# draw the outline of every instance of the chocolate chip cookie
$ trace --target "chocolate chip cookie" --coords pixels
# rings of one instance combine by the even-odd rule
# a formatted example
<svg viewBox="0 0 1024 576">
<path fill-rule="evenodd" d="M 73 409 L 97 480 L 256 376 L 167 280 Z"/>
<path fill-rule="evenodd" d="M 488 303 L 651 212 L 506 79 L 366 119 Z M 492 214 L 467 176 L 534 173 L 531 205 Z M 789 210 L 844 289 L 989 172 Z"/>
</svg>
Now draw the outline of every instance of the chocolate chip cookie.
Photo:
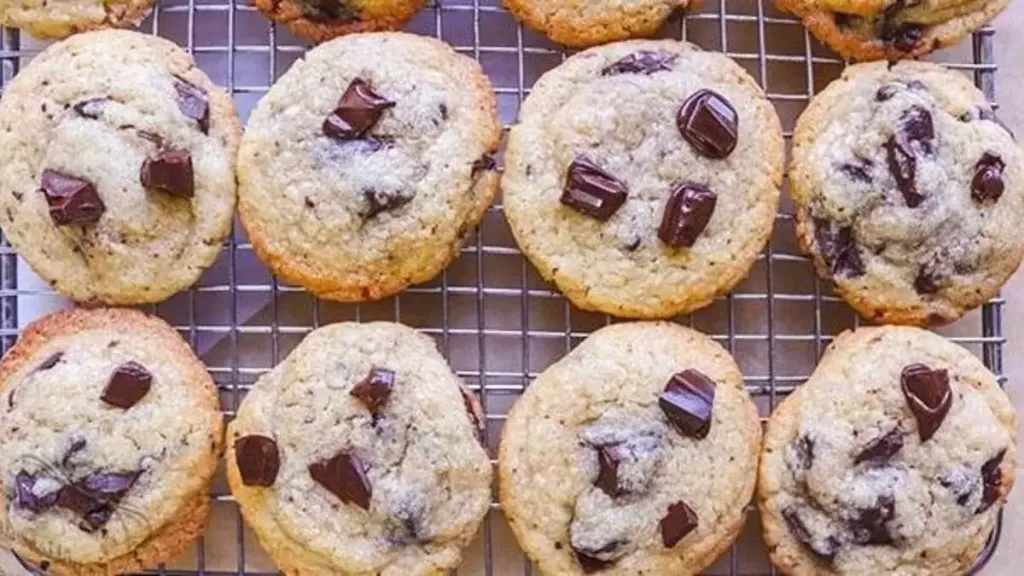
<svg viewBox="0 0 1024 576">
<path fill-rule="evenodd" d="M 241 127 L 230 97 L 210 81 L 186 52 L 167 40 L 129 31 L 101 31 L 77 35 L 44 50 L 5 88 L 0 106 L 0 224 L 7 239 L 34 270 L 57 291 L 75 301 L 124 305 L 159 302 L 192 285 L 216 257 L 231 228 L 236 196 L 234 165 Z"/>
<path fill-rule="evenodd" d="M 945 46 L 953 45 L 990 21 L 1006 7 L 1010 0 L 775 0 L 779 7 L 798 16 L 815 36 L 845 58 L 862 61 L 886 59 L 895 60 L 920 56 Z"/>
<path fill-rule="evenodd" d="M 0 478 L 3 484 L 0 531 L 3 541 L 22 557 L 55 575 L 89 576 L 126 573 L 151 568 L 180 554 L 202 533 L 211 507 L 208 490 L 223 444 L 223 422 L 214 385 L 206 369 L 174 329 L 161 320 L 130 309 L 79 309 L 55 313 L 29 325 L 0 363 Z"/>
<path fill-rule="evenodd" d="M 0 0 L 0 25 L 24 30 L 39 38 L 63 38 L 75 33 L 113 27 L 127 27 L 139 24 L 152 10 L 156 0 L 50 0 L 42 2 L 35 0 Z"/>
<path fill-rule="evenodd" d="M 575 47 L 584 47 L 637 37 L 651 36 L 674 12 L 684 10 L 692 0 L 633 0 L 626 2 L 619 0 L 504 0 L 505 4 L 515 17 L 529 26 L 542 32 L 556 42 Z"/>
<path fill-rule="evenodd" d="M 318 43 L 346 34 L 386 30 L 395 30 L 404 26 L 425 4 L 426 0 L 254 0 L 254 5 L 270 19 L 285 25 L 296 35 Z"/>
<path fill-rule="evenodd" d="M 930 63 L 906 62 L 893 66 L 882 63 L 854 65 L 812 101 L 796 125 L 790 191 L 796 207 L 797 231 L 802 247 L 812 255 L 818 274 L 835 282 L 837 292 L 867 319 L 882 323 L 918 324 L 951 322 L 995 295 L 1019 266 L 1024 250 L 1020 224 L 1024 217 L 1024 156 L 981 93 L 963 76 Z"/>
<path fill-rule="evenodd" d="M 469 543 L 490 506 L 491 463 L 477 437 L 484 421 L 477 398 L 461 384 L 429 338 L 403 325 L 388 323 L 340 323 L 314 330 L 284 361 L 256 382 L 229 428 L 228 481 L 246 519 L 277 566 L 287 574 L 376 574 L 398 576 L 448 573 L 460 563 L 462 548 Z"/>
<path fill-rule="evenodd" d="M 453 259 L 494 198 L 498 179 L 493 158 L 501 133 L 494 94 L 478 63 L 437 40 L 403 33 L 369 33 L 339 38 L 315 48 L 283 75 L 261 101 L 249 120 L 239 156 L 240 216 L 256 252 L 276 274 L 325 298 L 348 302 L 384 298 L 437 275 Z"/>
<path fill-rule="evenodd" d="M 544 279 L 551 280 L 578 307 L 626 317 L 663 318 L 709 305 L 716 295 L 726 293 L 744 278 L 770 235 L 778 204 L 783 158 L 781 126 L 771 104 L 746 71 L 722 54 L 705 52 L 687 43 L 666 40 L 621 42 L 581 52 L 542 76 L 521 108 L 518 123 L 511 129 L 502 184 L 505 210 L 517 242 Z"/>
<path fill-rule="evenodd" d="M 776 409 L 768 424 L 760 466 L 759 493 L 765 539 L 773 562 L 785 573 L 797 576 L 827 574 L 926 574 L 936 576 L 964 574 L 977 558 L 994 526 L 1000 508 L 1013 486 L 1016 467 L 1016 412 L 994 377 L 973 354 L 935 334 L 918 328 L 890 326 L 858 329 L 841 334 L 830 347 L 811 377 Z"/>
<path fill-rule="evenodd" d="M 594 573 L 686 576 L 698 573 L 731 545 L 745 523 L 746 509 L 754 488 L 761 430 L 756 409 L 744 387 L 742 374 L 729 354 L 713 340 L 693 330 L 669 323 L 618 323 L 595 332 L 567 356 L 543 372 L 515 404 L 504 426 L 499 457 L 500 491 L 503 510 L 521 546 L 544 574 L 559 575 Z"/>
</svg>

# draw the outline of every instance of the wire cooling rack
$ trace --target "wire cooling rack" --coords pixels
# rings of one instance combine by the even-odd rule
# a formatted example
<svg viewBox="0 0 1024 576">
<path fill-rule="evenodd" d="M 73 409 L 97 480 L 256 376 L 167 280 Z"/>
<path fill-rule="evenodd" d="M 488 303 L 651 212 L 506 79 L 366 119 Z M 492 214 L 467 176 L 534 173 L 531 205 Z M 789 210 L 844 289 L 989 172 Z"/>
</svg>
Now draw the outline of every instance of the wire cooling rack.
<svg viewBox="0 0 1024 576">
<path fill-rule="evenodd" d="M 508 408 L 538 373 L 611 318 L 576 310 L 548 284 L 542 281 L 516 248 L 499 203 L 486 216 L 474 239 L 441 277 L 384 301 L 355 306 L 319 301 L 302 290 L 278 283 L 257 260 L 239 225 L 217 261 L 193 289 L 149 309 L 170 321 L 197 350 L 217 382 L 225 415 L 230 418 L 254 380 L 282 359 L 313 327 L 337 321 L 396 320 L 431 334 L 458 373 L 481 396 L 487 415 L 487 443 L 495 449 Z M 763 417 L 809 375 L 824 348 L 836 334 L 858 322 L 853 313 L 814 274 L 809 262 L 797 252 L 791 208 L 784 201 L 771 242 L 744 282 L 731 295 L 716 299 L 711 307 L 678 320 L 713 336 L 734 353 Z M 808 99 L 840 74 L 844 63 L 810 37 L 798 21 L 776 10 L 769 0 L 708 0 L 702 9 L 668 22 L 661 35 L 685 39 L 733 57 L 761 83 L 779 112 L 787 137 Z M 214 0 L 165 0 L 141 28 L 171 39 L 188 49 L 214 81 L 230 89 L 244 118 L 273 81 L 305 50 L 305 44 L 267 21 L 251 5 Z M 409 27 L 410 31 L 439 37 L 480 61 L 496 87 L 502 119 L 508 127 L 533 82 L 567 54 L 538 34 L 519 26 L 497 0 L 435 0 Z M 149 574 L 188 575 L 272 575 L 275 569 L 245 526 L 220 473 L 214 488 L 214 511 L 205 537 L 184 557 Z M 0 245 L 0 342 L 6 352 L 25 323 L 50 309 L 66 305 L 20 261 L 5 240 Z M 467 554 L 459 574 L 530 574 L 535 571 L 516 545 L 496 503 Z M 976 353 L 999 376 L 1002 370 L 1001 299 L 942 331 Z M 992 29 L 983 29 L 958 48 L 944 51 L 938 58 L 966 74 L 993 100 L 996 67 L 992 57 Z M 754 509 L 739 542 L 706 573 L 737 575 L 772 575 Z M 0 36 L 0 89 L 42 46 L 27 35 L 5 29 Z M 984 565 L 996 547 L 998 527 L 978 565 Z"/>
</svg>

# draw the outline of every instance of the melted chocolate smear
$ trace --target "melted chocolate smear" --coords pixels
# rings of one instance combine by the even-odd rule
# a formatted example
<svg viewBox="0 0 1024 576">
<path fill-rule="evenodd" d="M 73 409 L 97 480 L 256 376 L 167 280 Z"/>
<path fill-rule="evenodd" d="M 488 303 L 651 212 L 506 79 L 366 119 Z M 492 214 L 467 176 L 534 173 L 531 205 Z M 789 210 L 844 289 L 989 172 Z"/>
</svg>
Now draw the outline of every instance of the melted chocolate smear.
<svg viewBox="0 0 1024 576">
<path fill-rule="evenodd" d="M 941 425 L 952 404 L 952 393 L 949 383 L 948 373 L 945 369 L 933 370 L 922 364 L 913 364 L 904 368 L 901 375 L 901 387 L 909 407 L 918 424 L 919 437 L 922 442 L 929 440 Z"/>
<path fill-rule="evenodd" d="M 367 210 L 361 214 L 364 221 L 372 219 L 383 212 L 388 212 L 396 210 L 412 201 L 413 194 L 397 191 L 369 189 L 362 191 L 367 204 Z"/>
<path fill-rule="evenodd" d="M 855 181 L 869 184 L 873 181 L 870 172 L 874 165 L 870 159 L 858 158 L 854 162 L 848 163 L 839 164 L 839 170 L 851 179 Z"/>
<path fill-rule="evenodd" d="M 623 74 L 639 74 L 650 75 L 662 71 L 670 71 L 678 55 L 656 51 L 638 51 L 627 56 L 604 68 L 601 73 L 602 76 L 611 76 Z"/>
</svg>

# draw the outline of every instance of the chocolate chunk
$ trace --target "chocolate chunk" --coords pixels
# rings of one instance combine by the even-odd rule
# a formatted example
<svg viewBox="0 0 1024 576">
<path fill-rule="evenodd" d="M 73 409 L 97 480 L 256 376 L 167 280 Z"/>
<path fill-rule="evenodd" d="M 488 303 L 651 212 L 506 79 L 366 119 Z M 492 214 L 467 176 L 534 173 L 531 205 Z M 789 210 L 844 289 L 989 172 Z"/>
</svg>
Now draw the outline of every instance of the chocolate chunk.
<svg viewBox="0 0 1024 576">
<path fill-rule="evenodd" d="M 657 236 L 666 244 L 673 247 L 692 247 L 711 219 L 717 200 L 716 194 L 703 185 L 687 182 L 676 182 L 667 202 Z"/>
<path fill-rule="evenodd" d="M 918 424 L 918 430 L 921 441 L 924 442 L 931 438 L 935 432 L 941 425 L 952 404 L 952 394 L 949 384 L 948 372 L 944 369 L 933 370 L 922 364 L 913 364 L 904 368 L 901 375 L 902 390 L 910 409 Z"/>
<path fill-rule="evenodd" d="M 124 409 L 129 409 L 145 396 L 150 389 L 152 381 L 152 374 L 143 366 L 133 361 L 129 361 L 117 368 L 111 376 L 103 393 L 102 400 L 108 404 Z"/>
<path fill-rule="evenodd" d="M 854 162 L 847 163 L 843 163 L 838 166 L 839 170 L 853 180 L 865 183 L 872 183 L 872 178 L 870 172 L 874 165 L 871 160 L 863 158 L 856 158 Z"/>
<path fill-rule="evenodd" d="M 973 200 L 981 204 L 987 201 L 995 202 L 999 200 L 1004 191 L 1005 186 L 1002 176 L 1005 164 L 999 155 L 985 152 L 976 164 L 973 178 L 971 191 Z"/>
<path fill-rule="evenodd" d="M 138 471 L 120 473 L 111 473 L 101 472 L 91 474 L 75 484 L 81 489 L 95 498 L 108 502 L 119 501 L 137 481 L 142 472 Z"/>
<path fill-rule="evenodd" d="M 876 92 L 875 101 L 882 102 L 890 100 L 899 90 L 899 86 L 895 84 L 887 84 L 878 88 Z"/>
<path fill-rule="evenodd" d="M 15 477 L 15 506 L 38 513 L 54 505 L 58 499 L 61 488 L 60 481 L 46 477 L 40 477 L 21 470 Z"/>
<path fill-rule="evenodd" d="M 71 445 L 66 449 L 62 457 L 61 462 L 61 466 L 67 466 L 71 459 L 79 452 L 85 449 L 87 442 L 84 438 L 80 438 L 73 441 Z"/>
<path fill-rule="evenodd" d="M 814 458 L 814 440 L 805 434 L 799 438 L 794 444 L 794 451 L 800 467 L 804 470 L 810 469 L 813 464 Z"/>
<path fill-rule="evenodd" d="M 71 109 L 80 116 L 90 119 L 97 119 L 101 116 L 103 109 L 110 99 L 106 97 L 99 97 L 95 98 L 91 98 L 80 101 L 74 104 Z"/>
<path fill-rule="evenodd" d="M 602 76 L 611 76 L 623 74 L 641 74 L 650 75 L 658 72 L 671 70 L 673 64 L 677 59 L 677 55 L 664 52 L 642 50 L 629 55 L 604 68 L 601 73 Z"/>
<path fill-rule="evenodd" d="M 369 220 L 386 211 L 390 212 L 399 208 L 411 202 L 413 198 L 413 194 L 396 191 L 368 189 L 363 191 L 363 194 L 368 206 L 366 211 L 360 214 L 363 220 Z"/>
<path fill-rule="evenodd" d="M 865 274 L 865 269 L 859 253 L 859 249 L 854 239 L 852 227 L 835 227 L 828 221 L 816 218 L 814 221 L 815 229 L 814 233 L 819 252 L 822 258 L 829 267 L 833 276 L 842 276 L 857 277 Z"/>
<path fill-rule="evenodd" d="M 48 370 L 52 368 L 61 361 L 63 356 L 63 352 L 56 352 L 42 362 L 36 367 L 35 372 L 39 372 Z"/>
<path fill-rule="evenodd" d="M 350 395 L 361 401 L 371 413 L 378 414 L 387 402 L 391 394 L 392 389 L 395 383 L 395 372 L 386 369 L 372 368 L 367 377 L 351 389 Z"/>
<path fill-rule="evenodd" d="M 875 505 L 871 507 L 857 510 L 856 515 L 850 524 L 853 534 L 854 541 L 859 544 L 882 545 L 892 544 L 893 539 L 885 524 L 894 518 L 894 498 L 890 495 L 882 495 L 877 500 Z"/>
<path fill-rule="evenodd" d="M 815 540 L 801 518 L 795 505 L 782 509 L 782 516 L 793 536 L 819 558 L 827 562 L 832 562 L 839 550 L 840 544 L 838 540 L 831 535 L 820 541 Z"/>
<path fill-rule="evenodd" d="M 89 181 L 49 169 L 44 169 L 41 178 L 41 186 L 49 207 L 49 214 L 54 223 L 59 226 L 71 224 L 84 224 L 97 222 L 105 210 L 105 206 L 98 194 L 94 185 Z"/>
<path fill-rule="evenodd" d="M 83 518 L 83 523 L 79 525 L 80 529 L 89 532 L 97 530 L 108 522 L 117 504 L 136 482 L 141 474 L 141 470 L 121 473 L 108 473 L 104 472 L 94 473 L 71 485 L 64 487 L 60 492 L 56 504 L 73 512 Z"/>
<path fill-rule="evenodd" d="M 911 52 L 919 45 L 924 35 L 924 26 L 912 23 L 894 24 L 887 21 L 883 28 L 880 36 L 883 42 L 900 52 Z"/>
<path fill-rule="evenodd" d="M 999 499 L 1001 490 L 1002 480 L 1001 466 L 1007 451 L 1004 449 L 995 456 L 984 463 L 981 469 L 981 473 L 983 485 L 982 499 L 976 512 L 979 514 L 987 510 Z"/>
<path fill-rule="evenodd" d="M 71 511 L 79 516 L 83 516 L 94 510 L 101 507 L 103 504 L 76 485 L 69 485 L 60 490 L 56 503 L 56 505 Z"/>
<path fill-rule="evenodd" d="M 687 98 L 677 115 L 677 126 L 683 138 L 701 154 L 712 159 L 724 159 L 735 149 L 738 138 L 738 113 L 722 95 L 707 89 L 702 89 Z"/>
<path fill-rule="evenodd" d="M 209 126 L 210 122 L 208 96 L 205 89 L 176 76 L 174 83 L 178 96 L 178 106 L 184 116 L 197 122 L 201 131 L 205 134 L 209 134 Z"/>
<path fill-rule="evenodd" d="M 190 198 L 194 196 L 194 183 L 192 159 L 190 153 L 184 150 L 166 150 L 158 153 L 156 157 L 146 158 L 140 170 L 140 180 L 143 187 L 157 189 L 179 198 Z"/>
<path fill-rule="evenodd" d="M 871 441 L 855 458 L 855 465 L 864 462 L 887 462 L 902 449 L 904 442 L 904 437 L 902 431 L 895 429 Z"/>
<path fill-rule="evenodd" d="M 298 4 L 304 16 L 309 19 L 319 22 L 330 22 L 342 24 L 358 22 L 362 19 L 360 11 L 351 4 L 350 0 L 300 0 Z"/>
<path fill-rule="evenodd" d="M 627 189 L 626 184 L 602 169 L 586 156 L 578 156 L 569 167 L 563 192 L 560 198 L 561 203 L 583 214 L 606 222 L 627 200 Z"/>
<path fill-rule="evenodd" d="M 350 84 L 338 103 L 335 109 L 325 120 L 322 128 L 325 135 L 342 139 L 354 139 L 365 135 L 379 120 L 385 109 L 396 106 L 395 102 L 389 100 L 375 92 L 368 82 L 360 78 L 356 78 Z"/>
<path fill-rule="evenodd" d="M 679 501 L 669 506 L 668 511 L 659 524 L 663 543 L 666 548 L 672 548 L 683 538 L 698 527 L 698 519 L 694 511 L 684 501 Z"/>
<path fill-rule="evenodd" d="M 330 459 L 310 464 L 307 469 L 314 480 L 347 504 L 352 503 L 368 511 L 372 492 L 372 488 L 365 472 L 367 467 L 358 457 L 340 452 Z"/>
<path fill-rule="evenodd" d="M 919 152 L 928 155 L 933 154 L 935 136 L 933 119 L 930 111 L 923 106 L 915 105 L 905 111 L 901 116 L 897 133 L 897 137 L 901 145 L 911 153 Z"/>
<path fill-rule="evenodd" d="M 682 435 L 702 439 L 706 437 L 710 431 L 716 384 L 704 374 L 694 369 L 688 369 L 672 376 L 659 398 L 659 406 L 672 426 Z"/>
<path fill-rule="evenodd" d="M 926 266 L 921 268 L 915 278 L 914 285 L 916 291 L 920 294 L 935 294 L 941 289 L 941 279 L 935 271 Z"/>
<path fill-rule="evenodd" d="M 885 144 L 888 168 L 896 183 L 898 189 L 901 193 L 907 206 L 914 209 L 924 201 L 924 196 L 917 191 L 916 182 L 916 158 L 911 151 L 900 144 L 896 136 L 891 136 Z"/>
<path fill-rule="evenodd" d="M 247 435 L 237 439 L 234 446 L 237 465 L 243 484 L 247 486 L 260 486 L 269 487 L 274 485 L 280 466 L 280 458 L 277 444 L 275 440 L 269 437 L 260 435 Z"/>
<path fill-rule="evenodd" d="M 587 554 L 574 547 L 573 549 L 577 560 L 585 573 L 595 573 L 611 566 L 613 562 L 600 559 Z"/>
<path fill-rule="evenodd" d="M 598 448 L 599 473 L 594 485 L 606 493 L 609 497 L 614 498 L 620 495 L 624 492 L 619 485 L 618 476 L 618 468 L 622 459 L 622 455 L 617 445 L 609 445 Z"/>
<path fill-rule="evenodd" d="M 484 154 L 473 162 L 471 172 L 471 176 L 474 177 L 481 172 L 492 171 L 496 169 L 496 162 L 494 158 L 491 154 Z"/>
</svg>

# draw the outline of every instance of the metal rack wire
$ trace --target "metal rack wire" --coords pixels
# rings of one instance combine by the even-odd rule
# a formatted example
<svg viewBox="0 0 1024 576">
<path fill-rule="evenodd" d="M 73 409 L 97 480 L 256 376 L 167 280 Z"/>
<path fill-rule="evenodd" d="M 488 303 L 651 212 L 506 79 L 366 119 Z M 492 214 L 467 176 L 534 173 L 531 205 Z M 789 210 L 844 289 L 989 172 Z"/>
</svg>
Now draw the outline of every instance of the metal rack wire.
<svg viewBox="0 0 1024 576">
<path fill-rule="evenodd" d="M 284 357 L 310 329 L 334 321 L 386 319 L 405 322 L 435 337 L 457 372 L 480 394 L 487 414 L 487 441 L 496 448 L 505 413 L 532 378 L 595 329 L 614 320 L 574 309 L 551 286 L 541 281 L 516 248 L 498 205 L 490 210 L 476 235 L 457 260 L 440 278 L 382 302 L 352 306 L 316 300 L 300 289 L 278 283 L 256 259 L 239 226 L 217 261 L 194 288 L 150 309 L 174 324 L 196 349 L 217 381 L 225 414 L 230 418 L 253 381 Z M 746 384 L 765 417 L 787 393 L 805 379 L 834 335 L 857 323 L 856 316 L 815 277 L 808 261 L 797 253 L 791 211 L 784 203 L 770 244 L 743 284 L 707 309 L 677 320 L 711 335 L 731 349 L 746 376 Z M 700 11 L 669 21 L 662 33 L 729 54 L 755 76 L 777 108 L 788 132 L 809 99 L 842 71 L 843 63 L 811 38 L 797 20 L 777 11 L 768 0 L 708 0 Z M 190 50 L 213 80 L 229 88 L 245 117 L 273 81 L 306 49 L 303 43 L 266 21 L 253 7 L 228 0 L 166 0 L 141 28 L 170 38 Z M 408 28 L 414 32 L 437 36 L 480 61 L 494 82 L 505 126 L 514 121 L 517 107 L 539 75 L 559 63 L 566 53 L 540 36 L 517 25 L 498 0 L 435 0 Z M 221 477 L 214 488 L 215 508 L 206 536 L 187 557 L 147 574 L 189 575 L 274 574 L 273 567 L 246 528 Z M 24 324 L 43 310 L 62 303 L 21 264 L 5 240 L 0 245 L 0 343 L 6 352 Z M 533 568 L 518 549 L 495 503 L 478 540 L 469 548 L 460 574 L 530 574 Z M 998 376 L 1002 370 L 1001 300 L 996 300 L 944 332 L 979 355 Z M 991 29 L 983 29 L 960 51 L 945 55 L 951 67 L 971 75 L 990 100 L 994 100 L 995 76 Z M 773 574 L 758 536 L 759 524 L 752 517 L 738 543 L 707 572 L 711 574 Z M 0 32 L 0 90 L 39 49 L 28 36 L 6 28 Z M 982 567 L 996 547 L 998 527 L 978 565 Z"/>
</svg>

